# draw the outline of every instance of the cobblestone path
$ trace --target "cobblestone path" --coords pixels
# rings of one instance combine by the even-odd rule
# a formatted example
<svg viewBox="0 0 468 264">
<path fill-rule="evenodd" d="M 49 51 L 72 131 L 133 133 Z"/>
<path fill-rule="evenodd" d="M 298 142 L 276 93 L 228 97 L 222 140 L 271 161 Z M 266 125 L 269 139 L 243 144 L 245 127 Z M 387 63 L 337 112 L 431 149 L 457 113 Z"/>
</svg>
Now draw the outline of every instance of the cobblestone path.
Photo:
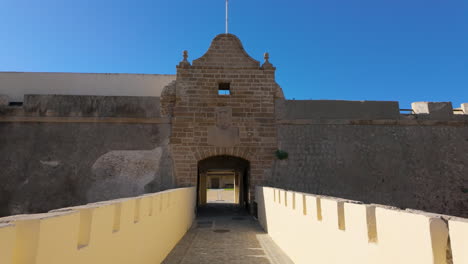
<svg viewBox="0 0 468 264">
<path fill-rule="evenodd" d="M 194 225 L 172 251 L 163 263 L 168 264 L 190 264 L 207 263 L 212 264 L 221 263 L 229 264 L 233 263 L 244 264 L 256 263 L 261 264 L 288 264 L 292 263 L 289 259 L 282 251 L 263 230 L 255 219 L 234 205 L 222 204 L 210 204 L 203 208 L 200 208 L 199 213 Z"/>
</svg>

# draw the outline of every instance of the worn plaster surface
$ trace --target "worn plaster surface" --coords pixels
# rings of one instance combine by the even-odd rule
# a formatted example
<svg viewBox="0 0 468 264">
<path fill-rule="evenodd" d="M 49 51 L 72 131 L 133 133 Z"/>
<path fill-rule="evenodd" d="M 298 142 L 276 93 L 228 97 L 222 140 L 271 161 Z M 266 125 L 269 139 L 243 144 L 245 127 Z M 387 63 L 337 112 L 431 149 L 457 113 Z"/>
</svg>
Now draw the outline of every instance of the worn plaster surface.
<svg viewBox="0 0 468 264">
<path fill-rule="evenodd" d="M 140 194 L 172 187 L 172 169 L 167 144 L 169 129 L 168 125 L 148 124 L 61 123 L 0 123 L 0 165 L 1 169 L 0 176 L 0 215 L 42 212 L 57 208 L 97 201 Z"/>
<path fill-rule="evenodd" d="M 403 208 L 411 208 L 451 215 L 468 216 L 468 194 L 464 191 L 468 184 L 468 127 L 434 126 L 430 127 L 410 126 L 321 125 L 283 125 L 278 127 L 278 146 L 289 153 L 289 159 L 275 162 L 269 184 L 286 189 L 333 196 L 373 203 L 397 206 Z"/>
</svg>

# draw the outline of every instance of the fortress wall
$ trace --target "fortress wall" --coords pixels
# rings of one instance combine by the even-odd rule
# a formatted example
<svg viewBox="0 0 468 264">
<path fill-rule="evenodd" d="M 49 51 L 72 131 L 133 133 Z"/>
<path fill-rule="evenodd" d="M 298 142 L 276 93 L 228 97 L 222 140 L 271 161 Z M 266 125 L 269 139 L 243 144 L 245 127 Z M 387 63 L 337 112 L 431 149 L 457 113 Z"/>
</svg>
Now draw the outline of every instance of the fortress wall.
<svg viewBox="0 0 468 264">
<path fill-rule="evenodd" d="M 25 101 L 23 105 L 24 113 L 29 116 L 47 116 L 104 117 L 161 117 L 160 108 L 160 97 L 116 96 L 92 96 L 48 95 L 25 95 Z"/>
<path fill-rule="evenodd" d="M 33 215 L 22 215 L 0 218 L 0 264 L 47 264 L 110 263 L 114 264 L 141 263 L 159 263 L 163 260 L 191 226 L 195 216 L 195 201 L 196 193 L 195 188 L 182 188 L 136 197 L 96 203 L 78 207 L 66 208 L 43 214 Z"/>
<path fill-rule="evenodd" d="M 23 102 L 23 96 L 27 94 L 38 94 L 83 95 L 118 96 L 159 96 L 165 86 L 175 79 L 175 75 L 141 74 L 79 73 L 50 73 L 28 72 L 0 72 L 0 95 L 7 95 L 8 101 L 19 102 Z"/>
<path fill-rule="evenodd" d="M 466 249 L 466 231 L 468 227 L 468 221 L 417 211 L 405 211 L 381 205 L 367 204 L 330 197 L 326 197 L 259 186 L 257 190 L 258 216 L 261 224 L 272 238 L 295 263 L 398 263 L 403 264 L 408 263 L 459 264 L 466 263 L 468 255 Z"/>
<path fill-rule="evenodd" d="M 289 100 L 277 99 L 275 103 L 275 110 L 279 119 L 327 119 L 331 118 L 336 119 L 399 119 L 400 111 L 398 102 L 386 101 L 353 101 L 331 100 Z"/>
<path fill-rule="evenodd" d="M 408 119 L 413 120 L 417 119 L 426 120 L 451 120 L 468 121 L 468 103 L 461 104 L 460 108 L 454 108 L 451 102 L 414 102 L 411 109 L 399 109 L 399 102 L 389 101 L 355 101 L 333 100 L 292 100 L 276 99 L 275 104 L 275 110 L 277 119 L 284 120 L 395 120 Z M 402 116 L 401 112 L 410 112 Z"/>
<path fill-rule="evenodd" d="M 324 122 L 298 123 L 286 120 L 278 126 L 278 148 L 287 152 L 290 156 L 285 160 L 276 160 L 267 184 L 271 186 L 293 190 L 333 196 L 373 203 L 386 204 L 403 208 L 410 208 L 464 217 L 468 217 L 468 125 L 462 122 L 424 121 L 408 120 L 414 123 L 398 123 L 380 124 L 376 121 L 360 123 L 342 123 L 328 124 Z"/>
<path fill-rule="evenodd" d="M 0 107 L 0 194 L 0 216 L 16 214 L 45 212 L 57 208 L 98 201 L 138 195 L 148 192 L 158 191 L 173 187 L 172 162 L 169 151 L 170 121 L 159 117 L 159 99 L 152 97 L 41 96 L 28 96 L 24 107 Z"/>
</svg>

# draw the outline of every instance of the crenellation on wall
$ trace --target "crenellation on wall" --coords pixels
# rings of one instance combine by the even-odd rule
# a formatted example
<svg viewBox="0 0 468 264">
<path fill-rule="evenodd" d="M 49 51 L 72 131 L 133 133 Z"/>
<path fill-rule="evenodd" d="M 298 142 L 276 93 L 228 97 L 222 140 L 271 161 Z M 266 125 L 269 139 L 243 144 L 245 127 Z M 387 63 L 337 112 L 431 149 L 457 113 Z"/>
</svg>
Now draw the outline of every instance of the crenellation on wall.
<svg viewBox="0 0 468 264">
<path fill-rule="evenodd" d="M 125 199 L 120 199 L 61 209 L 42 214 L 13 216 L 0 219 L 0 259 L 2 264 L 25 263 L 43 264 L 64 263 L 144 263 L 158 263 L 162 261 L 191 226 L 195 216 L 194 212 L 195 204 L 195 188 L 182 188 Z"/>
<path fill-rule="evenodd" d="M 468 103 L 462 103 L 460 109 L 462 110 L 461 112 L 466 115 L 468 115 Z"/>
<path fill-rule="evenodd" d="M 449 228 L 450 243 L 451 247 L 451 252 L 453 256 L 453 260 L 455 264 L 458 263 L 468 263 L 468 255 L 466 249 L 466 240 L 468 236 L 468 219 L 464 218 L 455 217 L 451 217 L 448 222 Z"/>
<path fill-rule="evenodd" d="M 317 195 L 301 193 L 268 187 L 257 186 L 257 198 L 259 222 L 273 239 L 288 255 L 296 263 L 308 263 L 312 260 L 319 263 L 431 263 L 443 264 L 450 263 L 458 264 L 465 263 L 468 256 L 464 249 L 468 220 L 414 210 L 401 210 L 397 208 L 356 202 L 333 197 L 324 197 Z"/>
<path fill-rule="evenodd" d="M 453 110 L 452 103 L 450 102 L 413 102 L 412 105 L 413 112 L 418 115 L 422 114 L 426 114 L 430 116 L 430 118 L 437 119 L 450 119 L 453 115 L 454 111 Z"/>
</svg>

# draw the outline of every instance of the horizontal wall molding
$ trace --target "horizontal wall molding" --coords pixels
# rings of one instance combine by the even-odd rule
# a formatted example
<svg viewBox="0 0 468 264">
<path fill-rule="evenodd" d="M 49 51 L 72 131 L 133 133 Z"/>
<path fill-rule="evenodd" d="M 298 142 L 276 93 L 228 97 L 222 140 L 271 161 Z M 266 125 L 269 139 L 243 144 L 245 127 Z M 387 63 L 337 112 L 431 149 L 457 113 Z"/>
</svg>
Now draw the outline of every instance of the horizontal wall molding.
<svg viewBox="0 0 468 264">
<path fill-rule="evenodd" d="M 277 120 L 277 125 L 366 125 L 389 126 L 446 126 L 461 127 L 468 126 L 468 120 L 464 121 L 465 120 L 321 120 L 299 119 L 295 119 L 293 120 Z"/>
<path fill-rule="evenodd" d="M 38 123 L 129 123 L 152 124 L 171 124 L 170 118 L 132 118 L 110 117 L 25 117 L 12 116 L 8 117 L 0 117 L 0 122 L 7 123 L 29 123 L 33 122 Z"/>
</svg>

